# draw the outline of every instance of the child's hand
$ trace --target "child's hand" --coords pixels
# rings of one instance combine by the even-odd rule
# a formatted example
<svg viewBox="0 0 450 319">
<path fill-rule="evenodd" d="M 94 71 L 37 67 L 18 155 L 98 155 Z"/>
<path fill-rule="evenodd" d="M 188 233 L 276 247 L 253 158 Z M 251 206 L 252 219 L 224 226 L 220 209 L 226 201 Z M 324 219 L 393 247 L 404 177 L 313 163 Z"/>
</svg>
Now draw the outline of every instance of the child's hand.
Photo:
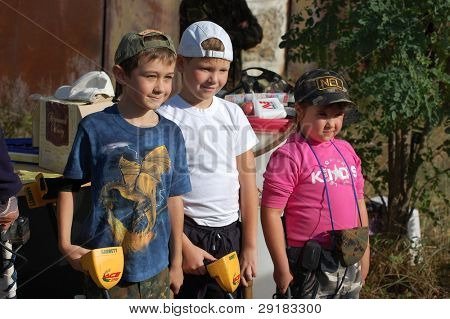
<svg viewBox="0 0 450 319">
<path fill-rule="evenodd" d="M 8 229 L 13 222 L 17 219 L 19 215 L 19 211 L 17 205 L 17 201 L 16 197 L 12 197 L 10 198 L 4 202 L 0 202 L 0 232 L 8 230 Z"/>
<path fill-rule="evenodd" d="M 289 269 L 285 270 L 281 270 L 276 268 L 274 270 L 273 277 L 278 288 L 282 294 L 285 294 L 290 284 L 293 280 L 293 277 Z"/>
<path fill-rule="evenodd" d="M 250 249 L 248 249 L 244 248 L 240 254 L 241 281 L 241 284 L 245 287 L 249 286 L 248 285 L 247 281 L 249 281 L 256 277 L 257 252 L 256 248 Z"/>
<path fill-rule="evenodd" d="M 91 251 L 80 246 L 70 244 L 66 246 L 60 247 L 60 250 L 63 255 L 74 269 L 79 271 L 83 271 L 83 270 L 81 266 L 80 258 L 84 255 Z"/>
<path fill-rule="evenodd" d="M 180 287 L 182 286 L 184 277 L 183 274 L 183 270 L 181 266 L 172 266 L 170 269 L 170 288 L 173 292 L 175 295 L 179 293 Z"/>
<path fill-rule="evenodd" d="M 212 261 L 214 261 L 217 259 L 204 250 L 192 244 L 190 244 L 188 249 L 183 249 L 183 270 L 185 273 L 199 275 L 203 275 L 207 273 L 204 264 L 205 259 Z"/>
</svg>

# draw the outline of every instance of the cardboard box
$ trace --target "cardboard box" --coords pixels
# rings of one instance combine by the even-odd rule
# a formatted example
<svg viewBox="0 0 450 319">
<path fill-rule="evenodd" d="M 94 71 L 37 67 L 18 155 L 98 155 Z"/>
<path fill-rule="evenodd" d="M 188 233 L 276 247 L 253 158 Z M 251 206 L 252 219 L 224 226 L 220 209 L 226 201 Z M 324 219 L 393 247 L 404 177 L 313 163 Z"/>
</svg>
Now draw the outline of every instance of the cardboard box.
<svg viewBox="0 0 450 319">
<path fill-rule="evenodd" d="M 92 113 L 100 111 L 113 104 L 111 99 L 99 101 L 91 104 L 84 102 L 77 102 L 58 100 L 52 97 L 41 99 L 39 107 L 40 114 L 39 119 L 39 166 L 58 173 L 63 173 L 77 131 L 78 125 L 82 118 Z"/>
<path fill-rule="evenodd" d="M 39 131 L 40 127 L 39 126 L 40 116 L 39 103 L 35 103 L 38 105 L 33 105 L 32 116 L 32 146 L 35 147 L 39 147 Z"/>
</svg>

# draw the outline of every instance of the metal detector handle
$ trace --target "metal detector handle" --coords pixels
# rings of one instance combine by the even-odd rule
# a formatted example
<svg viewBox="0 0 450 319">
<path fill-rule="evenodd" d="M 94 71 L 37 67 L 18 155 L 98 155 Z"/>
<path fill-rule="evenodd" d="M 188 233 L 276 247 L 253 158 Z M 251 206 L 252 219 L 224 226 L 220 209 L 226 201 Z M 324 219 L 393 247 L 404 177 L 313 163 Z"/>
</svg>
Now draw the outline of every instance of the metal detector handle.
<svg viewBox="0 0 450 319">
<path fill-rule="evenodd" d="M 12 248 L 12 244 L 8 241 L 2 241 L 2 245 L 5 247 L 1 247 L 0 252 L 0 266 L 3 270 L 3 273 L 0 273 L 0 281 L 3 282 L 1 286 L 5 285 L 6 290 L 0 289 L 0 299 L 16 299 L 17 297 L 16 293 L 17 287 L 16 279 L 17 273 L 14 267 Z M 2 231 L 2 235 L 6 237 L 6 231 Z"/>
<path fill-rule="evenodd" d="M 291 299 L 292 297 L 292 295 L 290 287 L 288 287 L 285 294 L 281 293 L 277 286 L 276 291 L 276 293 L 271 297 L 274 299 Z"/>
<path fill-rule="evenodd" d="M 291 299 L 292 297 L 291 289 L 292 288 L 288 287 L 286 293 L 286 299 Z"/>
<path fill-rule="evenodd" d="M 102 289 L 102 293 L 105 299 L 111 299 L 111 297 L 108 290 L 106 289 Z"/>
<path fill-rule="evenodd" d="M 243 287 L 243 298 L 246 299 L 253 299 L 253 280 L 248 280 L 247 282 L 248 286 L 247 287 Z"/>
</svg>

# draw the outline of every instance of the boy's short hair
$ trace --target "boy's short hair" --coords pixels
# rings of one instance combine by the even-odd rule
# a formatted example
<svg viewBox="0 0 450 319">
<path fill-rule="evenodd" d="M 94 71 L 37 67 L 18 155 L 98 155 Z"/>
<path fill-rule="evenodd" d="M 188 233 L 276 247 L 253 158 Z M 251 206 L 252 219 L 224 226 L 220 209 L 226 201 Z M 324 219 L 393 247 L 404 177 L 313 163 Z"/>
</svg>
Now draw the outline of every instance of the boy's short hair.
<svg viewBox="0 0 450 319">
<path fill-rule="evenodd" d="M 355 103 L 350 100 L 347 83 L 341 75 L 335 72 L 322 69 L 314 69 L 302 75 L 297 81 L 295 85 L 294 92 L 295 102 L 299 104 L 321 106 L 338 103 L 350 105 L 355 105 Z"/>
<path fill-rule="evenodd" d="M 178 54 L 184 57 L 198 57 L 221 58 L 229 61 L 233 61 L 233 50 L 231 40 L 229 36 L 223 28 L 213 22 L 207 21 L 200 21 L 192 24 L 184 31 L 178 49 Z"/>
<path fill-rule="evenodd" d="M 206 40 L 204 40 L 201 44 L 202 48 L 205 50 L 211 50 L 215 51 L 224 52 L 225 51 L 225 47 L 221 40 L 216 38 L 210 38 Z"/>
</svg>

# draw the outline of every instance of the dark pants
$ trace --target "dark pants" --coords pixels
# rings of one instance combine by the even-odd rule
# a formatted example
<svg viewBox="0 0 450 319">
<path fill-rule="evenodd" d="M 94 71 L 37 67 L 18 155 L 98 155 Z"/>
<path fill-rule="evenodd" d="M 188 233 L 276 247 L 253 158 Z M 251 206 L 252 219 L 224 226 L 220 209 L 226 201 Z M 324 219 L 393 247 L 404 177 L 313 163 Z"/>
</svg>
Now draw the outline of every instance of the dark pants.
<svg viewBox="0 0 450 319">
<path fill-rule="evenodd" d="M 241 226 L 239 220 L 227 226 L 221 227 L 211 227 L 198 225 L 191 219 L 185 215 L 184 232 L 194 245 L 206 251 L 218 259 L 233 251 L 240 252 L 241 240 Z M 182 299 L 221 299 L 226 298 L 226 294 L 215 281 L 208 275 L 196 275 L 184 274 L 184 281 L 179 293 L 175 298 Z M 233 295 L 235 298 L 241 295 L 239 287 Z"/>
</svg>

